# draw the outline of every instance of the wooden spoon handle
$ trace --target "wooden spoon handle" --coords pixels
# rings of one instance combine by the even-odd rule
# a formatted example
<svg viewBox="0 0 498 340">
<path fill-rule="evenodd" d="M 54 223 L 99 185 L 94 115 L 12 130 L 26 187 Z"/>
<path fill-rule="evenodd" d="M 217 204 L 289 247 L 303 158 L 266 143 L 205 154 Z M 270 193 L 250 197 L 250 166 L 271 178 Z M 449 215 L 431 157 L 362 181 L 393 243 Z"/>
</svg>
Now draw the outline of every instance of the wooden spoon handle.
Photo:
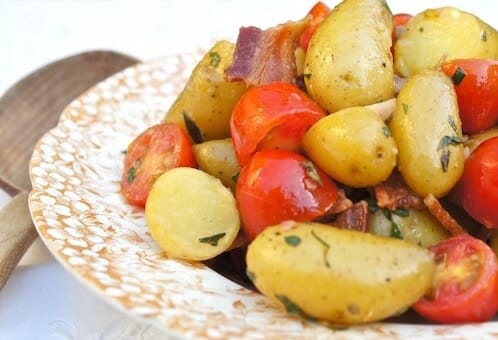
<svg viewBox="0 0 498 340">
<path fill-rule="evenodd" d="M 23 255 L 36 238 L 37 234 L 36 230 L 32 224 L 31 217 L 28 206 L 28 192 L 23 191 L 11 200 L 0 212 L 0 289 L 4 286 L 16 266 Z"/>
</svg>

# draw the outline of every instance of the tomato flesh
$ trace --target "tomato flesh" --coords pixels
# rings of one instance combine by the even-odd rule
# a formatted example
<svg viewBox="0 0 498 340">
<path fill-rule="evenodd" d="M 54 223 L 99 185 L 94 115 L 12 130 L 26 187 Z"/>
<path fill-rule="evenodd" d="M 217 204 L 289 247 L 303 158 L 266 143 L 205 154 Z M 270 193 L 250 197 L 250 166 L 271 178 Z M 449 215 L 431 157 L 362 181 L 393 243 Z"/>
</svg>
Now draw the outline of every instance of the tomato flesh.
<svg viewBox="0 0 498 340">
<path fill-rule="evenodd" d="M 456 198 L 469 215 L 488 228 L 498 228 L 498 137 L 494 137 L 479 145 L 466 160 L 463 174 L 456 187 Z"/>
<path fill-rule="evenodd" d="M 465 133 L 475 133 L 489 128 L 495 125 L 498 120 L 498 60 L 484 59 L 458 59 L 449 61 L 443 65 L 443 70 L 448 76 L 452 78 L 457 96 L 460 116 L 462 121 L 462 131 Z"/>
<path fill-rule="evenodd" d="M 445 240 L 430 248 L 434 254 L 437 266 L 432 292 L 417 302 L 413 307 L 418 313 L 430 320 L 442 323 L 482 322 L 491 319 L 498 310 L 498 261 L 493 251 L 483 242 L 467 234 L 461 234 Z"/>
<path fill-rule="evenodd" d="M 267 226 L 279 223 L 286 220 L 309 221 L 326 213 L 337 200 L 338 190 L 335 184 L 325 173 L 306 158 L 292 151 L 268 149 L 256 152 L 247 165 L 242 168 L 236 186 L 236 197 L 245 233 L 250 239 L 254 239 Z"/>
<path fill-rule="evenodd" d="M 282 148 L 294 151 L 301 150 L 301 143 L 304 133 L 316 122 L 325 116 L 323 109 L 295 85 L 288 83 L 271 83 L 250 88 L 240 99 L 233 110 L 230 123 L 232 140 L 238 161 L 241 166 L 247 163 L 251 156 L 255 151 L 267 148 Z"/>
<path fill-rule="evenodd" d="M 195 167 L 196 163 L 192 150 L 192 146 L 189 138 L 181 128 L 171 123 L 164 123 L 150 127 L 143 132 L 129 145 L 124 162 L 124 167 L 121 182 L 121 191 L 129 203 L 142 207 L 144 207 L 147 198 L 151 188 L 156 179 L 163 173 L 171 168 L 183 166 Z"/>
<path fill-rule="evenodd" d="M 301 34 L 299 38 L 299 46 L 305 51 L 307 51 L 311 38 L 321 23 L 327 16 L 330 12 L 330 8 L 326 5 L 323 2 L 319 1 L 312 7 L 308 14 L 310 17 L 310 21 L 304 30 Z"/>
</svg>

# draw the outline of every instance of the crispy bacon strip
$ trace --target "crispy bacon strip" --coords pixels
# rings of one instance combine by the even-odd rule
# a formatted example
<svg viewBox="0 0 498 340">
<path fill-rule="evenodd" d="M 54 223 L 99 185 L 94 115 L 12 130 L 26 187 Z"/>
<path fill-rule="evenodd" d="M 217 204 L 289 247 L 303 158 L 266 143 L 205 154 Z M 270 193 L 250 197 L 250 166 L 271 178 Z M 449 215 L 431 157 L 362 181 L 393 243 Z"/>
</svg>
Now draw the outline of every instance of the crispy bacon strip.
<svg viewBox="0 0 498 340">
<path fill-rule="evenodd" d="M 274 82 L 293 82 L 297 74 L 295 58 L 295 51 L 299 37 L 306 25 L 307 20 L 303 20 L 296 22 L 290 22 L 283 24 L 264 30 L 264 31 L 256 27 L 244 27 L 240 28 L 235 50 L 233 63 L 229 68 L 227 72 L 227 77 L 229 81 L 238 81 L 243 80 L 249 85 L 259 85 Z"/>
<path fill-rule="evenodd" d="M 430 212 L 441 224 L 441 225 L 453 235 L 464 233 L 468 233 L 446 210 L 437 199 L 434 195 L 430 194 L 425 197 L 423 201 L 425 205 Z"/>
<path fill-rule="evenodd" d="M 334 220 L 333 225 L 339 227 L 343 229 L 347 229 L 360 231 L 364 232 L 368 231 L 368 205 L 366 201 L 361 201 L 354 204 L 351 207 L 339 214 L 335 221 Z"/>
<path fill-rule="evenodd" d="M 344 190 L 343 189 L 339 189 L 338 194 L 336 201 L 329 211 L 328 210 L 327 215 L 332 215 L 340 213 L 352 207 L 353 204 L 351 200 L 347 198 L 347 197 Z"/>
<path fill-rule="evenodd" d="M 408 187 L 401 176 L 400 172 L 394 172 L 387 180 L 382 183 L 377 185 L 373 188 L 377 203 L 380 208 L 387 208 L 393 211 L 399 208 L 413 208 L 422 209 L 424 206 L 423 200 Z"/>
</svg>

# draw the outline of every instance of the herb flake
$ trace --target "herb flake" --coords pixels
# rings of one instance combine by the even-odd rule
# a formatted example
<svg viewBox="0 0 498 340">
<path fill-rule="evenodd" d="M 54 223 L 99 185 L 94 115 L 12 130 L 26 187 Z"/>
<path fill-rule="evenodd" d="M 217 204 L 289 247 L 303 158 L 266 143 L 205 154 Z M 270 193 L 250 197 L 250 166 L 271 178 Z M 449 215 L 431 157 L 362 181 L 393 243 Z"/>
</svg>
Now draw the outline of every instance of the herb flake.
<svg viewBox="0 0 498 340">
<path fill-rule="evenodd" d="M 409 107 L 408 104 L 404 103 L 402 103 L 403 110 L 406 115 L 408 112 Z"/>
<path fill-rule="evenodd" d="M 240 175 L 240 172 L 238 172 L 231 177 L 231 178 L 234 183 L 235 183 L 237 182 Z"/>
<path fill-rule="evenodd" d="M 391 213 L 400 217 L 408 217 L 409 215 L 409 210 L 405 208 L 398 208 Z"/>
<path fill-rule="evenodd" d="M 373 198 L 370 198 L 366 199 L 366 200 L 368 208 L 368 211 L 373 214 L 377 212 L 380 208 L 379 208 L 375 199 Z"/>
<path fill-rule="evenodd" d="M 481 33 L 481 41 L 486 42 L 487 40 L 487 34 L 485 30 Z"/>
<path fill-rule="evenodd" d="M 293 235 L 289 235 L 284 237 L 285 241 L 288 245 L 295 247 L 297 247 L 301 242 L 302 241 L 300 237 Z"/>
<path fill-rule="evenodd" d="M 291 314 L 302 316 L 306 316 L 306 315 L 299 306 L 292 301 L 286 296 L 281 294 L 276 294 L 275 296 L 284 306 L 287 312 Z"/>
<path fill-rule="evenodd" d="M 465 71 L 459 67 L 458 66 L 454 73 L 451 77 L 451 79 L 454 85 L 457 86 L 460 84 L 465 77 L 466 75 Z"/>
<path fill-rule="evenodd" d="M 303 77 L 309 80 L 311 78 L 312 74 L 310 73 L 306 73 L 302 75 L 304 76 Z"/>
<path fill-rule="evenodd" d="M 216 234 L 209 236 L 200 238 L 197 240 L 201 243 L 205 243 L 208 244 L 212 246 L 217 246 L 220 239 L 221 239 L 227 234 L 224 232 Z"/>
<path fill-rule="evenodd" d="M 314 230 L 312 230 L 311 233 L 314 238 L 323 246 L 323 256 L 326 267 L 330 268 L 330 264 L 328 260 L 328 252 L 331 246 L 320 237 L 316 234 Z"/>
<path fill-rule="evenodd" d="M 195 122 L 184 110 L 183 115 L 184 122 L 187 130 L 187 131 L 192 139 L 196 144 L 204 142 L 204 138 L 201 131 Z"/>
<path fill-rule="evenodd" d="M 440 159 L 441 165 L 443 172 L 447 172 L 449 164 L 451 153 L 449 149 L 450 145 L 457 145 L 463 143 L 463 139 L 461 137 L 457 136 L 450 136 L 446 135 L 441 138 L 441 139 L 438 145 L 437 150 L 437 151 L 441 150 L 441 155 Z"/>
<path fill-rule="evenodd" d="M 136 178 L 137 174 L 137 171 L 140 165 L 140 161 L 138 160 L 136 160 L 132 166 L 128 171 L 127 176 L 127 182 L 131 184 L 132 183 L 133 183 Z"/>
<path fill-rule="evenodd" d="M 221 58 L 218 52 L 214 51 L 210 52 L 209 53 L 210 61 L 210 65 L 214 67 L 216 67 L 220 64 L 221 60 Z"/>
<path fill-rule="evenodd" d="M 402 238 L 401 232 L 398 226 L 395 222 L 391 220 L 391 224 L 390 237 L 399 239 L 403 239 Z"/>
<path fill-rule="evenodd" d="M 301 162 L 301 163 L 306 172 L 306 173 L 310 178 L 321 186 L 323 186 L 323 183 L 315 167 L 311 161 L 305 160 Z"/>
</svg>

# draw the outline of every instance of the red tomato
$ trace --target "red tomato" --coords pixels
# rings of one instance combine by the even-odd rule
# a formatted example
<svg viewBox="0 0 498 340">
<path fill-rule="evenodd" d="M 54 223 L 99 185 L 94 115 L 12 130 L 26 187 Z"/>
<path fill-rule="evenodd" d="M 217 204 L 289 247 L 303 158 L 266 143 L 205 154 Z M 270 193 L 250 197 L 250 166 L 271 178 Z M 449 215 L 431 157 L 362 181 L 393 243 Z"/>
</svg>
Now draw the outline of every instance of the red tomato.
<svg viewBox="0 0 498 340">
<path fill-rule="evenodd" d="M 160 175 L 171 168 L 183 166 L 195 167 L 196 163 L 193 154 L 190 139 L 182 129 L 175 124 L 167 123 L 162 123 L 149 128 L 142 133 L 129 145 L 124 162 L 124 167 L 121 182 L 121 191 L 128 201 L 132 204 L 143 207 L 153 184 Z"/>
<path fill-rule="evenodd" d="M 458 102 L 460 115 L 462 122 L 462 129 L 464 133 L 475 133 L 489 128 L 496 124 L 498 120 L 498 60 L 484 59 L 458 59 L 449 61 L 443 65 L 443 70 L 452 80 L 455 86 Z"/>
<path fill-rule="evenodd" d="M 472 153 L 465 162 L 464 172 L 452 194 L 461 206 L 476 220 L 488 228 L 498 228 L 498 137 L 494 137 L 479 145 Z"/>
<path fill-rule="evenodd" d="M 400 14 L 393 15 L 392 20 L 393 20 L 392 41 L 391 53 L 394 55 L 394 45 L 397 40 L 401 35 L 404 30 L 405 27 L 408 22 L 412 17 L 412 15 L 404 13 L 400 13 Z"/>
<path fill-rule="evenodd" d="M 297 153 L 285 150 L 276 150 L 268 149 L 255 153 L 247 165 L 242 168 L 236 186 L 236 197 L 244 231 L 248 238 L 252 240 L 266 227 L 287 220 L 310 221 L 326 213 L 336 202 L 338 194 L 338 190 L 334 182 L 309 160 Z"/>
<path fill-rule="evenodd" d="M 429 249 L 434 253 L 437 266 L 434 282 L 434 291 L 414 304 L 413 308 L 420 314 L 430 320 L 442 323 L 482 322 L 491 319 L 496 313 L 498 309 L 498 262 L 495 254 L 485 243 L 467 234 L 462 234 L 442 241 Z"/>
<path fill-rule="evenodd" d="M 301 150 L 301 141 L 304 134 L 315 122 L 325 116 L 323 109 L 295 85 L 288 83 L 272 83 L 253 87 L 244 93 L 234 108 L 230 119 L 231 135 L 236 155 L 240 165 L 244 165 L 255 151 L 265 148 L 281 148 L 296 151 Z"/>
<path fill-rule="evenodd" d="M 311 18 L 309 23 L 301 34 L 299 38 L 299 46 L 305 50 L 303 51 L 307 51 L 311 38 L 318 27 L 321 23 L 327 16 L 330 12 L 330 8 L 322 2 L 320 1 L 313 6 L 308 14 Z"/>
</svg>

